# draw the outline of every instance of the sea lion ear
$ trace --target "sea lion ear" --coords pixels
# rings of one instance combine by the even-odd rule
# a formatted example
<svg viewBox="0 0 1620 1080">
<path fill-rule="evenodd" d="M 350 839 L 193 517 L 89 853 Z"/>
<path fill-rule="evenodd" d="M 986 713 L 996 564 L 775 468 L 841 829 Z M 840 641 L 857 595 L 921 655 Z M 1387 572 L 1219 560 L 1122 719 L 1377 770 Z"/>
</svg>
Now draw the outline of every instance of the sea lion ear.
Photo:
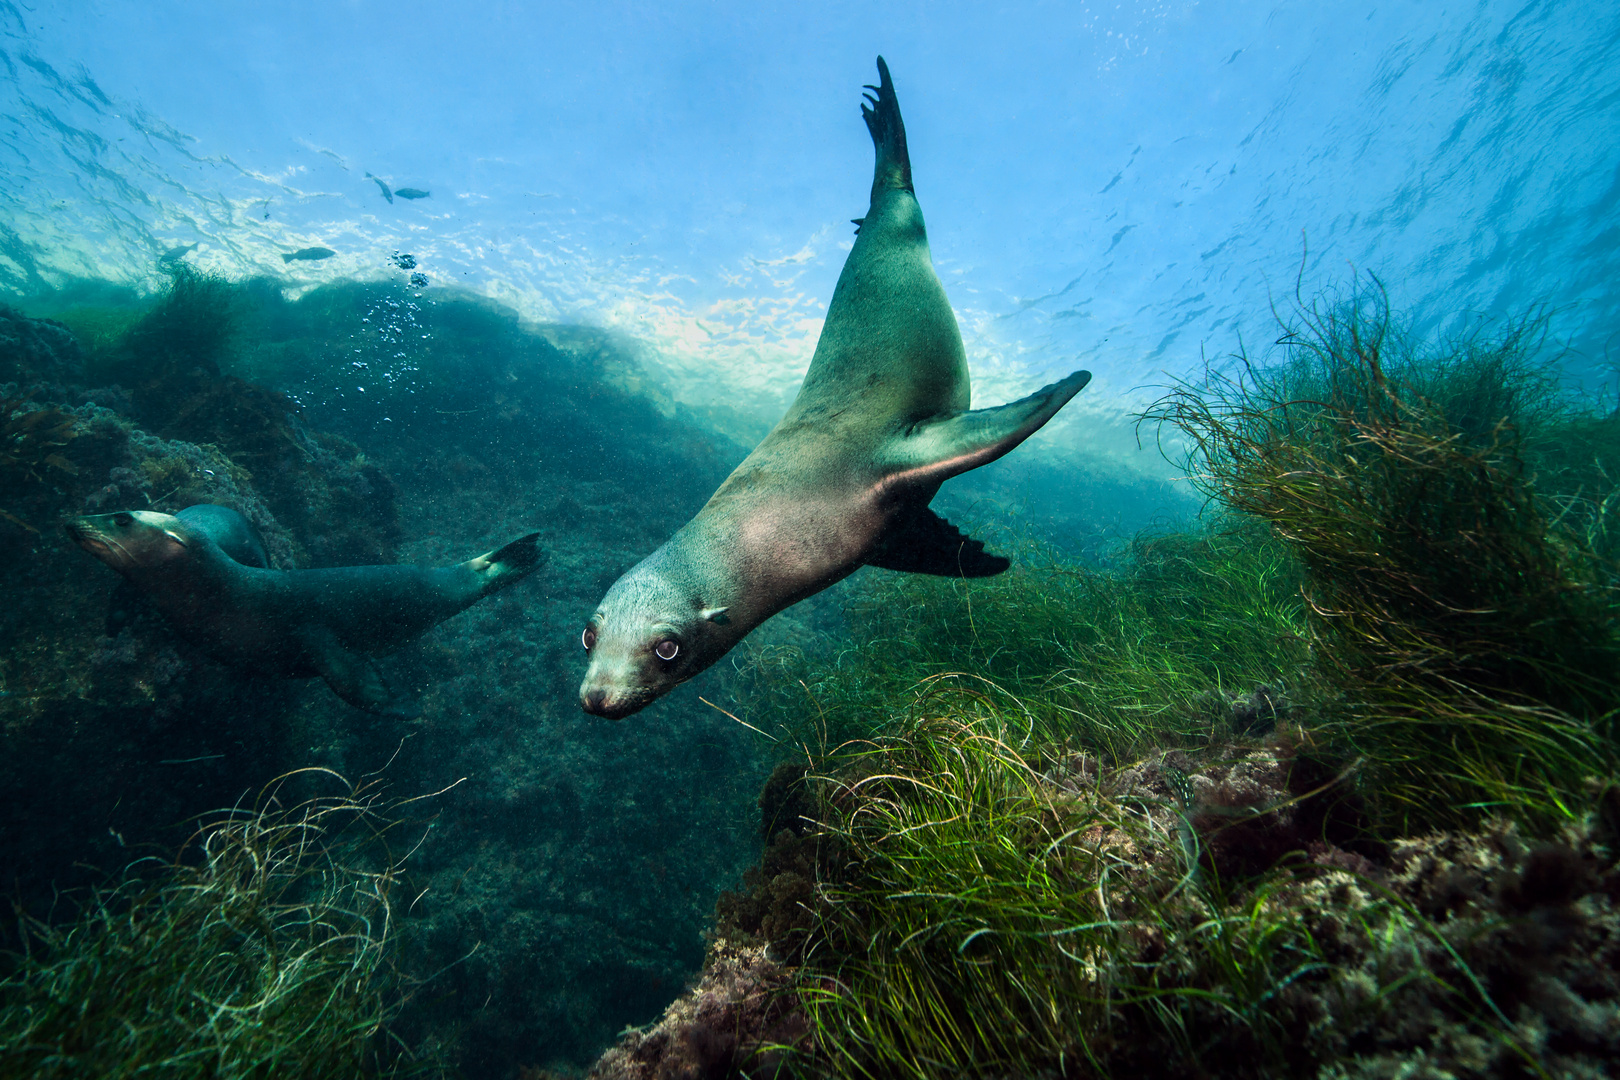
<svg viewBox="0 0 1620 1080">
<path fill-rule="evenodd" d="M 728 607 L 705 608 L 699 613 L 702 619 L 713 622 L 719 625 L 729 624 Z"/>
</svg>

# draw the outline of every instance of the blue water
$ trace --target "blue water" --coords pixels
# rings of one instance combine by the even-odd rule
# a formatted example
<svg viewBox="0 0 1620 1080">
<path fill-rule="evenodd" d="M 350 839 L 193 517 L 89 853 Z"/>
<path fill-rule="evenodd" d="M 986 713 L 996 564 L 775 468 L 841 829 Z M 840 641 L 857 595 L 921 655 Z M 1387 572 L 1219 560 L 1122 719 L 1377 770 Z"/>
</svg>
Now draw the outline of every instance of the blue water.
<svg viewBox="0 0 1620 1080">
<path fill-rule="evenodd" d="M 512 6 L 485 12 L 432 3 L 283 3 L 267 9 L 159 2 L 0 4 L 0 288 L 28 294 L 82 275 L 155 287 L 160 254 L 196 242 L 188 260 L 233 277 L 269 272 L 295 291 L 344 276 L 383 277 L 392 250 L 413 251 L 434 287 L 455 284 L 512 304 L 529 318 L 605 326 L 635 341 L 661 392 L 692 403 L 725 400 L 774 419 L 803 374 L 865 194 L 871 150 L 855 106 L 880 51 L 894 70 L 936 261 L 965 330 L 979 403 L 1005 399 L 1084 364 L 1098 379 L 1039 445 L 1128 450 L 1118 420 L 1169 373 L 1275 338 L 1271 304 L 1373 273 L 1425 333 L 1550 306 L 1578 377 L 1601 380 L 1620 316 L 1620 10 L 1584 3 L 1381 4 L 1273 3 L 1025 4 L 1006 11 L 922 4 Z M 279 254 L 319 244 L 339 253 L 328 261 L 283 263 Z M 371 175 L 430 197 L 388 203 Z"/>
</svg>

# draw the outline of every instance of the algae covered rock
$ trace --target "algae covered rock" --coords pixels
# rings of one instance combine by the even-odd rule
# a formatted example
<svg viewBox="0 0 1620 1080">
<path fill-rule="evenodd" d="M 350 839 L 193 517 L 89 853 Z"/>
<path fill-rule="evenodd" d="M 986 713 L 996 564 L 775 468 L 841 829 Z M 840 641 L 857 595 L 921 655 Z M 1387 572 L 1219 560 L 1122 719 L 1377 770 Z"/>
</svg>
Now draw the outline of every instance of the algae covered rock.
<svg viewBox="0 0 1620 1080">
<path fill-rule="evenodd" d="M 84 355 L 79 343 L 66 326 L 50 320 L 31 319 L 0 303 L 0 382 L 65 384 L 76 381 L 83 373 Z"/>
</svg>

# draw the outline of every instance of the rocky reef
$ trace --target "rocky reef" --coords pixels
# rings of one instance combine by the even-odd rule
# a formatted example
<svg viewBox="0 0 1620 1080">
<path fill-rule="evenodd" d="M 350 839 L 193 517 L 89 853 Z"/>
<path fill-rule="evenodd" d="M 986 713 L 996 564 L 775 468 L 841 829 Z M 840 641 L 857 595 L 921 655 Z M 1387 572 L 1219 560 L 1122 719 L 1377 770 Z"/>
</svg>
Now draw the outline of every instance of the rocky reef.
<svg viewBox="0 0 1620 1080">
<path fill-rule="evenodd" d="M 407 979 L 427 979 L 394 1024 L 425 1056 L 475 1075 L 510 1075 L 519 1063 L 583 1066 L 626 1024 L 651 1021 L 703 963 L 703 927 L 714 896 L 752 856 L 751 834 L 737 813 L 767 768 L 732 721 L 689 698 L 619 726 L 587 721 L 576 705 L 578 625 L 612 577 L 684 520 L 742 452 L 614 383 L 634 366 L 604 338 L 563 350 L 501 309 L 474 299 L 426 301 L 392 286 L 336 286 L 291 303 L 261 283 L 225 283 L 176 268 L 170 290 L 126 309 L 56 303 L 50 319 L 0 314 L 6 456 L 0 459 L 0 575 L 13 612 L 0 630 L 0 842 L 14 901 L 47 920 L 59 893 L 92 885 L 144 852 L 172 852 L 198 815 L 233 804 L 275 775 L 314 765 L 356 775 L 384 768 L 393 792 L 424 795 L 466 778 L 439 802 L 439 817 L 411 864 L 415 885 L 395 943 Z M 537 528 L 550 561 L 545 573 L 437 628 L 384 662 L 388 678 L 418 698 L 423 718 L 405 725 L 354 712 L 317 682 L 265 680 L 210 662 L 149 613 L 106 636 L 108 599 L 118 577 L 66 541 L 60 524 L 71 515 L 126 509 L 173 511 L 202 501 L 234 507 L 260 529 L 279 568 L 401 561 L 456 562 Z M 368 385 L 376 399 L 353 409 L 321 387 L 351 380 L 354 335 L 376 326 L 377 311 L 415 318 L 414 373 Z"/>
<path fill-rule="evenodd" d="M 935 865 L 950 857 L 928 847 L 928 817 L 895 813 L 896 788 L 861 791 L 861 769 L 802 782 L 824 798 L 818 812 L 775 834 L 741 892 L 722 897 L 706 975 L 649 1028 L 627 1032 L 591 1073 L 606 1078 L 814 1075 L 904 1075 L 1316 1077 L 1512 1076 L 1529 1067 L 1559 1077 L 1605 1077 L 1620 1050 L 1620 788 L 1606 788 L 1592 813 L 1551 839 L 1529 839 L 1511 821 L 1374 843 L 1336 806 L 1343 784 L 1307 787 L 1317 777 L 1286 749 L 1228 749 L 1196 757 L 1178 751 L 1112 771 L 1083 753 L 1052 762 L 1038 775 L 1014 755 L 1002 758 L 1010 787 L 972 800 L 974 821 L 950 831 L 955 845 L 1014 841 L 1020 867 L 1047 883 L 1039 898 L 995 865 L 958 877 Z M 964 758 L 984 751 L 989 731 L 934 721 L 885 749 L 891 777 L 963 791 L 961 775 L 905 767 L 929 740 L 949 739 Z M 1107 877 L 1051 863 L 1052 846 L 1074 842 L 1110 869 Z M 1014 834 L 1004 816 L 1035 806 L 1047 827 Z M 893 830 L 904 823 L 923 831 L 923 841 L 896 848 Z M 1046 940 L 1031 952 L 1005 940 L 1010 934 Z M 887 833 L 854 825 L 862 814 L 875 816 Z"/>
</svg>

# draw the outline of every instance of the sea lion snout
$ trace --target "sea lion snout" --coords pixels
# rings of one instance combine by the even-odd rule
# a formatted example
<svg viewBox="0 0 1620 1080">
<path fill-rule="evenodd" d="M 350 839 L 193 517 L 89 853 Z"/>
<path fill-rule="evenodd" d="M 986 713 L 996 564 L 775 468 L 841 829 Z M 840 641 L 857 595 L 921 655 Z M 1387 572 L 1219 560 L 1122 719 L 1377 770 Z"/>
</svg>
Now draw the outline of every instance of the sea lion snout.
<svg viewBox="0 0 1620 1080">
<path fill-rule="evenodd" d="M 586 713 L 611 719 L 621 719 L 634 713 L 659 696 L 676 680 L 670 680 L 668 685 L 656 677 L 663 672 L 647 671 L 647 658 L 637 656 L 640 650 L 633 647 L 625 648 L 623 639 L 608 640 L 599 645 L 589 628 L 585 636 L 591 656 L 590 663 L 580 688 L 580 705 Z M 648 676 L 653 676 L 652 684 L 648 685 Z"/>
<path fill-rule="evenodd" d="M 621 719 L 636 712 L 647 699 L 647 695 L 634 695 L 630 698 L 616 697 L 607 689 L 599 688 L 581 689 L 581 707 L 586 713 L 614 720 Z"/>
<path fill-rule="evenodd" d="M 82 516 L 65 524 L 65 531 L 73 542 L 114 569 L 124 571 L 139 567 L 154 566 L 184 554 L 188 542 L 183 523 L 171 515 L 147 511 L 123 511 L 110 514 Z"/>
<path fill-rule="evenodd" d="M 580 687 L 580 702 L 582 710 L 589 714 L 615 720 L 631 715 L 662 694 L 667 687 L 660 685 L 638 685 L 633 668 L 618 667 L 615 671 L 593 660 Z"/>
</svg>

